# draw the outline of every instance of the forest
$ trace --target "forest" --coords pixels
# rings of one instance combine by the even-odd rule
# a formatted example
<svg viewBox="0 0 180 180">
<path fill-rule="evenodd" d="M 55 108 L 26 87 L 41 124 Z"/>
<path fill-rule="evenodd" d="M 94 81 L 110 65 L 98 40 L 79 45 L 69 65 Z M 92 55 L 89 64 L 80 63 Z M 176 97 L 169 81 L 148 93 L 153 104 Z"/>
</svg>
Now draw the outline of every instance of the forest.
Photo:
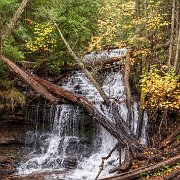
<svg viewBox="0 0 180 180">
<path fill-rule="evenodd" d="M 108 150 L 106 155 L 102 155 L 96 165 L 99 170 L 93 172 L 93 178 L 84 176 L 78 178 L 74 175 L 70 176 L 64 175 L 62 179 L 141 179 L 180 179 L 180 158 L 179 151 L 180 129 L 179 125 L 180 111 L 180 0 L 174 0 L 48 0 L 0 0 L 0 6 L 0 179 L 47 179 L 52 172 L 48 174 L 43 172 L 39 173 L 29 174 L 25 177 L 18 174 L 18 167 L 22 160 L 21 153 L 26 145 L 23 141 L 32 127 L 36 128 L 36 135 L 42 131 L 37 128 L 43 125 L 43 134 L 45 126 L 53 127 L 48 130 L 49 134 L 53 132 L 55 136 L 51 139 L 59 138 L 55 132 L 55 126 L 59 127 L 58 132 L 60 137 L 60 130 L 67 125 L 70 135 L 63 131 L 63 138 L 74 136 L 68 143 L 72 143 L 70 154 L 73 154 L 75 148 L 74 139 L 78 138 L 80 148 L 83 132 L 91 141 L 98 138 L 105 147 L 111 140 L 105 143 L 100 133 L 95 136 L 96 126 L 103 128 L 116 143 Z M 83 116 L 89 116 L 81 122 L 71 129 L 75 115 L 60 116 L 69 107 L 67 114 L 71 111 L 77 113 L 80 107 L 83 112 Z M 63 157 L 57 167 L 49 165 L 52 170 L 66 167 Z M 112 162 L 106 163 L 112 156 L 118 159 L 115 166 Z M 83 151 L 78 154 L 78 159 L 90 146 L 89 140 Z M 111 166 L 107 175 L 101 176 L 107 166 Z M 71 161 L 71 157 L 68 165 L 76 164 L 74 168 L 78 167 L 78 162 Z M 96 93 L 91 98 L 91 86 Z M 84 86 L 89 88 L 85 94 L 82 89 Z M 66 120 L 67 121 L 60 129 L 60 124 Z M 95 146 L 89 155 L 95 153 Z M 76 137 L 73 133 L 77 134 L 77 130 L 81 134 Z M 123 94 L 121 94 L 120 86 L 123 86 Z M 116 80 L 118 85 L 110 84 Z M 60 154 L 56 154 L 52 157 L 58 158 Z M 117 80 L 121 76 L 122 84 Z M 58 147 L 59 153 L 68 149 L 62 150 Z M 74 119 L 81 119 L 80 114 Z M 108 77 L 112 79 L 106 84 Z M 87 154 L 83 158 L 91 158 Z M 62 174 L 67 174 L 63 168 Z M 76 78 L 79 72 L 81 77 Z M 145 143 L 141 143 L 144 137 Z M 106 87 L 109 82 L 110 87 Z M 56 121 L 58 115 L 59 121 Z"/>
</svg>

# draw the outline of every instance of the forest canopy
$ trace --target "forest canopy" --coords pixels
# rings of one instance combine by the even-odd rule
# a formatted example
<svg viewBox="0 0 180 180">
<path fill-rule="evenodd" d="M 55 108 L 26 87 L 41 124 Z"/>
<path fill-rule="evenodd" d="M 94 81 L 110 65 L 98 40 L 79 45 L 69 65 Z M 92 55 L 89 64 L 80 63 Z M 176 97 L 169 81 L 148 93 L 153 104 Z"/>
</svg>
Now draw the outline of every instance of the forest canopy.
<svg viewBox="0 0 180 180">
<path fill-rule="evenodd" d="M 180 94 L 179 89 L 179 47 L 180 41 L 179 12 L 180 5 L 179 1 L 155 0 L 130 0 L 126 1 L 122 0 L 97 0 L 93 1 L 89 0 L 53 0 L 45 2 L 42 0 L 31 0 L 28 4 L 24 12 L 12 33 L 5 38 L 2 45 L 2 54 L 13 60 L 22 67 L 29 67 L 41 74 L 58 76 L 61 72 L 64 66 L 71 65 L 75 63 L 73 59 L 70 55 L 59 35 L 57 30 L 49 16 L 51 16 L 60 27 L 67 41 L 76 53 L 80 57 L 89 52 L 112 48 L 121 48 L 125 47 L 129 49 L 131 62 L 131 73 L 130 80 L 135 92 L 138 91 L 141 97 L 142 107 L 153 109 L 156 105 L 162 110 L 179 110 L 180 106 L 179 98 Z M 0 2 L 1 17 L 0 20 L 1 33 L 3 34 L 11 18 L 16 11 L 20 3 L 16 0 L 5 0 Z M 1 62 L 1 67 L 0 74 L 1 78 L 0 83 L 1 89 L 14 88 L 15 85 L 5 65 Z M 161 89 L 157 86 L 161 84 Z"/>
</svg>

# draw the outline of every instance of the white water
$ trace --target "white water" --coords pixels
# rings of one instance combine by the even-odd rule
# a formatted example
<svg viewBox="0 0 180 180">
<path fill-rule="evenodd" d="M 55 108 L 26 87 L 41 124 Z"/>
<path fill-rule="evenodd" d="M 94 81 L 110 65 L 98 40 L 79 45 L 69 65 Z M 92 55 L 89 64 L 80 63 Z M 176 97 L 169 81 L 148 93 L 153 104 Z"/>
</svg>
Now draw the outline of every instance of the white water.
<svg viewBox="0 0 180 180">
<path fill-rule="evenodd" d="M 61 105 L 56 107 L 56 109 L 53 114 L 52 107 L 50 112 L 52 119 L 50 119 L 51 132 L 42 134 L 38 137 L 37 141 L 43 140 L 43 143 L 40 143 L 40 147 L 37 152 L 37 150 L 31 153 L 30 159 L 25 162 L 21 163 L 18 169 L 18 175 L 26 175 L 37 172 L 43 172 L 49 170 L 53 170 L 57 169 L 60 170 L 65 168 L 63 164 L 65 160 L 70 154 L 66 152 L 71 142 L 75 143 L 75 147 L 69 153 L 75 155 L 77 162 L 77 167 L 73 170 L 69 170 L 69 172 L 65 174 L 55 175 L 46 176 L 45 179 L 60 179 L 58 178 L 79 180 L 84 179 L 91 180 L 95 178 L 99 170 L 99 166 L 101 163 L 101 158 L 108 155 L 109 151 L 116 145 L 116 141 L 107 131 L 102 128 L 96 127 L 98 129 L 94 136 L 93 145 L 90 146 L 94 149 L 89 157 L 81 156 L 81 152 L 79 152 L 80 146 L 80 138 L 77 131 L 78 127 L 81 122 L 80 117 L 82 116 L 80 108 L 76 108 L 74 109 L 72 105 Z M 101 105 L 102 99 L 97 91 L 89 81 L 84 74 L 80 72 L 76 72 L 63 87 L 85 96 L 91 101 L 95 102 L 98 109 L 101 112 L 107 117 L 113 121 L 111 110 L 106 108 L 102 103 Z M 115 100 L 120 102 L 119 111 L 123 118 L 126 119 L 127 117 L 127 109 L 126 104 L 123 102 L 125 99 L 123 81 L 122 73 L 111 71 L 106 77 L 103 84 L 103 88 L 105 92 L 113 101 Z M 110 166 L 107 165 L 112 163 L 111 167 L 116 166 L 118 162 L 117 156 L 117 151 L 115 151 L 105 164 L 104 169 L 99 177 L 107 176 L 109 171 Z M 133 115 L 132 130 L 136 132 L 138 116 L 137 107 L 136 101 L 133 106 Z M 147 122 L 147 115 L 145 115 L 144 120 L 144 126 L 141 140 L 142 144 L 146 144 L 145 130 L 145 126 Z M 82 123 L 80 130 L 84 132 Z M 125 158 L 123 154 L 122 159 Z"/>
</svg>

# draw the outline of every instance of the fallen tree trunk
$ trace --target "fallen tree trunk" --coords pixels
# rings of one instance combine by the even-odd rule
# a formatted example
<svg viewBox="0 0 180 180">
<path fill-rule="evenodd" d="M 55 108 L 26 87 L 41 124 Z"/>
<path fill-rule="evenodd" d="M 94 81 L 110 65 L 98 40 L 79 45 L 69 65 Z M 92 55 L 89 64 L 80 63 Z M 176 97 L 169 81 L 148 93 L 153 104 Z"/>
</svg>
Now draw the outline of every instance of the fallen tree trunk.
<svg viewBox="0 0 180 180">
<path fill-rule="evenodd" d="M 36 76 L 26 72 L 22 70 L 6 57 L 2 56 L 2 60 L 10 67 L 16 76 L 20 78 L 27 84 L 40 94 L 46 99 L 47 99 L 52 102 L 57 104 L 59 100 L 59 98 L 63 98 L 82 107 L 94 117 L 98 123 L 104 127 L 107 131 L 119 141 L 123 144 L 125 144 L 129 146 L 134 150 L 142 150 L 141 146 L 133 135 L 131 131 L 126 124 L 124 120 L 120 118 L 116 112 L 116 117 L 114 118 L 119 118 L 121 122 L 122 122 L 121 127 L 117 128 L 115 124 L 113 123 L 101 113 L 98 111 L 94 104 L 89 101 L 85 97 L 77 95 L 70 91 L 63 89 L 63 88 L 53 84 Z"/>
<path fill-rule="evenodd" d="M 98 123 L 102 126 L 114 137 L 118 140 L 119 144 L 126 146 L 128 149 L 127 153 L 128 153 L 130 157 L 143 150 L 143 148 L 139 142 L 138 143 L 137 139 L 129 127 L 126 123 L 117 112 L 118 112 L 116 108 L 118 107 L 111 103 L 114 117 L 118 123 L 118 125 L 114 123 L 98 110 L 95 105 L 84 97 L 76 94 L 68 90 L 63 89 L 63 88 L 49 82 L 30 73 L 28 73 L 24 71 L 17 66 L 10 60 L 7 58 L 3 56 L 2 59 L 4 62 L 8 64 L 12 71 L 16 76 L 20 78 L 27 84 L 40 94 L 46 99 L 56 104 L 57 104 L 60 99 L 62 100 L 62 98 L 66 101 L 76 104 L 85 109 L 96 121 Z M 128 157 L 127 161 L 131 164 L 132 164 L 132 159 Z"/>
<path fill-rule="evenodd" d="M 53 103 L 56 103 L 60 100 L 54 96 L 47 91 L 44 87 L 35 81 L 26 73 L 17 66 L 10 60 L 7 58 L 3 56 L 2 55 L 2 60 L 7 64 L 16 76 L 20 78 L 23 82 L 27 84 L 31 87 L 37 92 L 40 94 L 46 99 Z"/>
<path fill-rule="evenodd" d="M 92 68 L 94 71 L 94 67 L 97 71 L 108 69 L 113 67 L 114 68 L 119 68 L 121 65 L 122 64 L 120 60 L 122 58 L 124 58 L 124 56 L 120 57 L 115 57 L 102 59 L 100 58 L 95 60 L 97 61 L 92 60 L 91 62 L 91 60 L 87 61 L 83 61 L 83 62 L 86 67 L 86 68 L 91 70 Z M 78 64 L 76 64 L 71 66 L 65 67 L 66 72 L 67 71 L 72 71 L 82 69 Z"/>
<path fill-rule="evenodd" d="M 82 107 L 88 112 L 89 112 L 91 116 L 95 118 L 99 124 L 103 126 L 109 133 L 117 139 L 121 141 L 122 144 L 128 144 L 133 148 L 140 150 L 142 150 L 142 148 L 141 146 L 135 138 L 135 137 L 130 130 L 122 118 L 121 121 L 122 121 L 121 128 L 119 129 L 117 129 L 116 125 L 113 123 L 101 113 L 98 111 L 94 104 L 85 98 L 85 97 L 75 94 L 72 92 L 49 82 L 32 74 L 29 74 L 32 78 L 43 86 L 50 92 L 54 94 L 59 97 L 64 98 L 64 99 L 70 101 L 68 102 L 74 103 Z M 120 118 L 116 113 L 116 116 L 118 116 L 118 120 Z"/>
<path fill-rule="evenodd" d="M 163 168 L 163 166 L 168 165 L 166 166 L 171 167 L 175 165 L 180 162 L 180 155 L 177 155 L 179 156 L 174 157 L 160 163 L 151 165 L 144 167 L 140 168 L 124 173 L 123 173 L 119 175 L 106 178 L 101 179 L 104 180 L 119 180 L 119 179 L 123 180 L 127 180 L 136 179 L 143 176 L 145 173 L 148 174 L 153 173 Z"/>
</svg>

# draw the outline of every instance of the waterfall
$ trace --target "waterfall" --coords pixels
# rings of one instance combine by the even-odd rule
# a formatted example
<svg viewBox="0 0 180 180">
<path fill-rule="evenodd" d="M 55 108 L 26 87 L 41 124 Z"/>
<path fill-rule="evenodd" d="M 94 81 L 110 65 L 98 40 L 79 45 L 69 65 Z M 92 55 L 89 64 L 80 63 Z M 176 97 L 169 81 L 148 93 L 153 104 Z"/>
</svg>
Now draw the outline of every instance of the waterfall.
<svg viewBox="0 0 180 180">
<path fill-rule="evenodd" d="M 56 106 L 49 106 L 45 105 L 40 112 L 40 105 L 38 105 L 33 108 L 28 107 L 27 114 L 27 121 L 35 121 L 35 127 L 31 130 L 27 132 L 25 140 L 26 144 L 26 154 L 28 151 L 28 158 L 22 161 L 17 169 L 19 175 L 27 175 L 33 173 L 38 173 L 46 171 L 63 170 L 68 169 L 69 172 L 57 174 L 46 175 L 43 179 L 77 179 L 75 180 L 87 179 L 91 180 L 95 178 L 99 170 L 99 166 L 101 163 L 101 158 L 108 155 L 109 151 L 115 146 L 116 140 L 103 128 L 96 124 L 92 117 L 88 116 L 80 107 L 69 104 L 63 104 Z M 111 109 L 107 109 L 106 106 L 101 103 L 102 99 L 97 91 L 81 71 L 78 71 L 69 78 L 68 82 L 63 84 L 62 87 L 73 91 L 78 94 L 84 95 L 88 99 L 94 102 L 99 111 L 113 121 L 113 118 L 111 113 Z M 102 86 L 105 92 L 111 100 L 115 99 L 120 102 L 118 107 L 120 115 L 126 120 L 128 111 L 125 102 L 125 97 L 123 81 L 123 75 L 119 72 L 111 71 L 107 73 Z M 116 166 L 118 162 L 118 153 L 116 150 L 105 164 L 101 177 L 108 175 L 109 168 L 108 164 L 111 164 L 111 168 Z M 136 101 L 132 106 L 132 131 L 136 132 L 138 116 L 137 103 Z M 144 119 L 144 123 L 141 141 L 142 144 L 146 144 L 145 128 L 147 121 L 147 116 L 145 112 Z M 122 151 L 122 161 L 124 157 L 124 151 Z"/>
</svg>

